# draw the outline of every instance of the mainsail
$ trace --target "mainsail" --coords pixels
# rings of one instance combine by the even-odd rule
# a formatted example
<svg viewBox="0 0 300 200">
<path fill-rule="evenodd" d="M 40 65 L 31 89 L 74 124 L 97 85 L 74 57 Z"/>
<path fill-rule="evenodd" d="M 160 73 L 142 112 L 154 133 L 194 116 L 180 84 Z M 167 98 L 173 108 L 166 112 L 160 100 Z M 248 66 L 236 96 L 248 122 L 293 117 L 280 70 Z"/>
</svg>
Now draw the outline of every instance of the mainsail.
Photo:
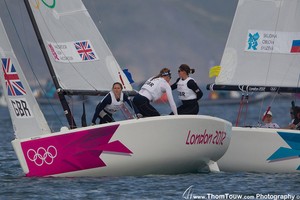
<svg viewBox="0 0 300 200">
<path fill-rule="evenodd" d="M 257 92 L 299 92 L 300 58 L 300 0 L 240 0 L 237 7 L 235 15 L 224 52 L 221 62 L 221 70 L 213 85 L 208 85 L 207 89 L 224 90 L 245 90 Z"/>
<path fill-rule="evenodd" d="M 14 53 L 8 37 L 3 25 L 3 24 L 0 18 L 0 47 L 1 63 L 0 76 L 1 84 L 3 87 L 3 92 L 7 102 L 13 125 L 16 137 L 20 139 L 24 138 L 35 137 L 39 135 L 46 134 L 51 132 L 47 123 L 34 97 L 27 81 L 26 80 L 22 70 L 21 69 L 18 61 Z"/>
<path fill-rule="evenodd" d="M 117 81 L 123 84 L 124 91 L 131 91 L 132 87 L 108 47 L 93 21 L 86 8 L 81 0 L 53 0 L 49 1 L 33 0 L 24 0 L 39 37 L 42 39 L 42 46 L 47 53 L 46 58 L 50 65 L 50 70 L 57 88 L 67 94 L 100 94 L 111 90 L 112 84 Z"/>
<path fill-rule="evenodd" d="M 123 86 L 125 92 L 135 94 L 126 76 L 121 69 L 94 23 L 86 8 L 81 0 L 52 0 L 48 1 L 40 0 L 24 0 L 27 9 L 29 14 L 39 41 L 54 83 L 57 89 L 59 98 L 62 105 L 68 121 L 71 128 L 76 128 L 76 124 L 64 95 L 104 95 L 110 91 L 114 82 L 120 82 Z"/>
</svg>

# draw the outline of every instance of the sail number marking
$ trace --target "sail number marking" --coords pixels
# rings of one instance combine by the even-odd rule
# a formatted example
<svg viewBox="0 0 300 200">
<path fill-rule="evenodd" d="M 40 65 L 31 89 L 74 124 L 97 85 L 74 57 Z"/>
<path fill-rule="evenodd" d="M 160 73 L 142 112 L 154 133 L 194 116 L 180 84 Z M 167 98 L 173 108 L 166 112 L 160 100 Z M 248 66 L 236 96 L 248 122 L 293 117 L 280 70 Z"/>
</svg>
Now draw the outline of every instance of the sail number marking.
<svg viewBox="0 0 300 200">
<path fill-rule="evenodd" d="M 24 99 L 10 99 L 11 104 L 17 118 L 28 118 L 33 117 L 32 114 L 32 112 L 26 100 Z"/>
</svg>

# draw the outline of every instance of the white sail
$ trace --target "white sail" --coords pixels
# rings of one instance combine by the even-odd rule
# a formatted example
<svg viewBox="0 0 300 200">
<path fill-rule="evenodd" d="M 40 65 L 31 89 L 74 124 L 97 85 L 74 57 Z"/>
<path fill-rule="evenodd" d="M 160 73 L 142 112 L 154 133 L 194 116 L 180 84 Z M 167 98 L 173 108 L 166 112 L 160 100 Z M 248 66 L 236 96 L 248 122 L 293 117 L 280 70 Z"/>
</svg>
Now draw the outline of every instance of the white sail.
<svg viewBox="0 0 300 200">
<path fill-rule="evenodd" d="M 95 91 L 107 91 L 111 90 L 112 84 L 117 81 L 122 83 L 125 90 L 132 90 L 132 87 L 112 54 L 93 21 L 81 0 L 70 0 L 44 1 L 28 0 L 32 12 L 51 62 L 60 87 L 64 90 Z"/>
<path fill-rule="evenodd" d="M 9 39 L 3 25 L 2 21 L 0 19 L 0 44 L 1 66 L 0 75 L 1 84 L 3 87 L 3 93 L 6 99 L 11 117 L 16 137 L 22 139 L 22 138 L 35 137 L 39 135 L 46 134 L 51 132 L 43 115 L 34 97 L 27 81 L 26 80 L 22 70 L 10 44 Z"/>
<path fill-rule="evenodd" d="M 247 85 L 287 87 L 299 87 L 300 59 L 300 0 L 240 0 L 238 4 L 237 8 L 228 39 L 221 62 L 221 70 L 219 75 L 214 82 L 219 85 Z"/>
</svg>

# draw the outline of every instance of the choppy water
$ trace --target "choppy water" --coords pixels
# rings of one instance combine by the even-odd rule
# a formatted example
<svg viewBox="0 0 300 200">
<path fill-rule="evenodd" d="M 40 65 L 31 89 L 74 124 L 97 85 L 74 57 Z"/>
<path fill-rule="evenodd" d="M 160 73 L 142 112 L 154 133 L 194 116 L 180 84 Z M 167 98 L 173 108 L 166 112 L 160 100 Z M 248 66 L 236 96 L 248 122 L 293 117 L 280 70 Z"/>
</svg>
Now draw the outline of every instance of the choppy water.
<svg viewBox="0 0 300 200">
<path fill-rule="evenodd" d="M 187 198 L 191 199 L 204 196 L 208 199 L 224 199 L 221 197 L 227 197 L 227 199 L 238 199 L 238 195 L 245 195 L 242 197 L 249 198 L 255 197 L 258 199 L 275 199 L 268 195 L 300 195 L 300 174 L 278 174 L 256 173 L 230 173 L 226 172 L 214 173 L 185 174 L 179 175 L 143 176 L 88 178 L 25 178 L 10 142 L 13 138 L 13 132 L 8 112 L 6 108 L 0 107 L 0 195 L 0 199 L 32 199 L 36 200 L 45 199 L 182 199 Z M 206 106 L 201 108 L 200 114 L 204 114 L 216 116 L 226 119 L 234 123 L 238 109 L 238 105 L 228 105 L 226 106 L 217 105 L 213 106 Z M 273 104 L 272 111 L 274 116 L 274 120 L 281 126 L 285 125 L 290 121 L 289 114 L 290 101 L 282 99 L 278 102 Z M 258 121 L 261 108 L 266 109 L 266 107 L 258 103 L 249 105 L 248 114 L 249 120 L 245 123 L 248 125 L 255 125 Z M 55 114 L 53 114 L 53 109 L 55 110 L 60 106 L 43 106 L 43 109 L 46 113 L 46 117 L 49 121 L 53 129 L 57 129 L 60 125 Z M 76 105 L 75 109 L 80 110 L 81 106 Z M 94 111 L 86 109 L 89 114 Z M 261 194 L 264 196 L 255 196 Z"/>
</svg>

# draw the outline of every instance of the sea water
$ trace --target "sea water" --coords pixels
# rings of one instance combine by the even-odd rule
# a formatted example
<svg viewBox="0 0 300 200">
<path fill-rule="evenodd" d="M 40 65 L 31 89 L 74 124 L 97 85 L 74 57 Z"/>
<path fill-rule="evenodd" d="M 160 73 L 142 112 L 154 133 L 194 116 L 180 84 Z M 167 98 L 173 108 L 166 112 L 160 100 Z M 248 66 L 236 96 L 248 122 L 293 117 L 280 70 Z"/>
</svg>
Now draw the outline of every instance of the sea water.
<svg viewBox="0 0 300 200">
<path fill-rule="evenodd" d="M 300 199 L 300 174 L 294 174 L 250 173 L 245 172 L 231 173 L 227 172 L 169 175 L 158 175 L 115 177 L 83 178 L 29 178 L 25 177 L 20 166 L 12 147 L 11 141 L 14 137 L 13 130 L 7 108 L 0 107 L 0 184 L 0 200 L 13 199 L 30 199 L 34 200 L 49 199 L 160 199 L 292 199 L 293 195 L 298 195 L 297 198 Z M 240 104 L 233 105 L 217 105 L 201 107 L 199 114 L 215 116 L 223 118 L 235 124 Z M 256 125 L 259 121 L 259 114 L 264 112 L 268 104 L 257 103 L 248 105 L 247 114 L 245 104 L 240 115 L 240 123 L 247 125 Z M 274 120 L 281 126 L 288 124 L 290 120 L 289 109 L 291 104 L 289 100 L 283 98 L 276 103 L 272 103 L 272 111 Z M 52 129 L 57 129 L 65 122 L 63 117 L 59 110 L 59 104 L 54 106 L 41 106 Z M 93 113 L 94 104 L 91 109 L 86 108 L 88 123 Z M 82 111 L 82 105 L 80 104 L 70 108 L 75 110 Z M 163 107 L 166 114 L 170 111 L 168 105 L 160 105 L 157 107 Z"/>
</svg>

